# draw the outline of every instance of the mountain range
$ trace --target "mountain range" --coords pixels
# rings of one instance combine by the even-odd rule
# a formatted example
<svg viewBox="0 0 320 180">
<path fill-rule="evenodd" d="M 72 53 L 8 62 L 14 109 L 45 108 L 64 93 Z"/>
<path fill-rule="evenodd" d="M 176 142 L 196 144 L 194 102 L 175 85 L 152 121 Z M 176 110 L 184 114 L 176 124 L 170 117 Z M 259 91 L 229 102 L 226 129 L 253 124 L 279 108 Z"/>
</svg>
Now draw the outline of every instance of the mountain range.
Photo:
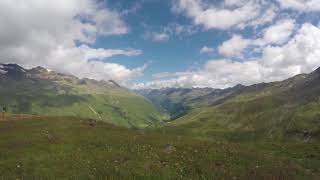
<svg viewBox="0 0 320 180">
<path fill-rule="evenodd" d="M 319 166 L 320 134 L 320 68 L 309 74 L 301 74 L 282 81 L 256 84 L 248 86 L 240 85 L 224 89 L 202 88 L 177 88 L 130 90 L 113 81 L 98 81 L 60 73 L 40 67 L 27 69 L 15 64 L 0 64 L 0 108 L 6 110 L 6 114 L 0 117 L 0 169 L 2 179 L 65 179 L 71 177 L 75 179 L 224 179 L 318 179 L 320 172 Z"/>
<path fill-rule="evenodd" d="M 248 86 L 240 85 L 225 89 L 199 88 L 181 88 L 149 89 L 136 91 L 151 100 L 159 110 L 169 115 L 171 119 L 168 126 L 177 126 L 206 134 L 211 134 L 217 131 L 226 130 L 233 132 L 240 132 L 254 136 L 261 136 L 275 138 L 281 138 L 289 136 L 299 138 L 319 138 L 320 134 L 320 67 L 310 74 L 300 74 L 283 81 L 267 83 L 262 83 Z"/>
<path fill-rule="evenodd" d="M 15 64 L 0 64 L 0 106 L 5 107 L 9 113 L 54 116 L 71 116 L 94 119 L 112 123 L 121 126 L 137 128 L 154 127 L 159 125 L 167 127 L 178 127 L 208 135 L 223 131 L 240 133 L 273 138 L 291 137 L 304 139 L 319 138 L 320 132 L 320 68 L 309 74 L 301 74 L 282 81 L 267 83 L 262 83 L 248 86 L 240 85 L 224 89 L 202 88 L 176 88 L 132 90 L 122 87 L 114 81 L 98 81 L 85 78 L 81 79 L 74 76 L 60 73 L 40 67 L 27 69 Z"/>
<path fill-rule="evenodd" d="M 18 114 L 44 115 L 47 116 L 74 116 L 82 118 L 90 118 L 107 122 L 126 127 L 146 127 L 161 121 L 161 115 L 150 102 L 143 97 L 136 94 L 127 89 L 122 87 L 114 81 L 98 81 L 86 78 L 82 79 L 73 76 L 55 72 L 41 67 L 27 69 L 15 64 L 0 64 L 0 106 L 5 107 L 9 113 Z"/>
</svg>

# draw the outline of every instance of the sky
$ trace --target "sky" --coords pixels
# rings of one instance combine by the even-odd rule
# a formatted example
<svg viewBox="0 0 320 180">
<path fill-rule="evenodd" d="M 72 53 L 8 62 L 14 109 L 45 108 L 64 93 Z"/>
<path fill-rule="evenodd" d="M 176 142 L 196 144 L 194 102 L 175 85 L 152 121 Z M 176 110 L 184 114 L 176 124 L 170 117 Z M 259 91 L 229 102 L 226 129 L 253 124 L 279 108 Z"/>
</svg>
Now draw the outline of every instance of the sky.
<svg viewBox="0 0 320 180">
<path fill-rule="evenodd" d="M 301 73 L 308 73 L 320 66 L 320 0 L 54 0 L 0 0 L 0 63 L 16 63 L 26 68 L 40 66 L 63 73 L 100 80 L 114 80 L 126 87 L 137 89 L 145 88 L 198 87 L 227 88 L 238 84 L 249 85 L 257 83 L 283 80 Z"/>
</svg>

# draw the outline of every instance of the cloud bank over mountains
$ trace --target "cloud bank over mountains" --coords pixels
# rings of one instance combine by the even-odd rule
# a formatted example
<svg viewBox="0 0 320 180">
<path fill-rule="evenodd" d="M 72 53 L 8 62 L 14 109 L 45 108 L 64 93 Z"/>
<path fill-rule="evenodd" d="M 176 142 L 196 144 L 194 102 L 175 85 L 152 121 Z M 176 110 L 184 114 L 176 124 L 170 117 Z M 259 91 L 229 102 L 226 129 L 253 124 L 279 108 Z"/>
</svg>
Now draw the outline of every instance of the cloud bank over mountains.
<svg viewBox="0 0 320 180">
<path fill-rule="evenodd" d="M 135 36 L 143 41 L 150 41 L 160 47 L 170 43 L 188 43 L 192 45 L 199 38 L 198 34 L 205 33 L 212 33 L 212 37 L 220 35 L 216 32 L 224 32 L 228 36 L 222 38 L 222 42 L 211 44 L 207 42 L 200 45 L 195 51 L 203 58 L 207 58 L 204 63 L 196 63 L 187 70 L 179 70 L 168 72 L 164 71 L 152 75 L 153 79 L 143 82 L 131 81 L 144 75 L 147 65 L 133 66 L 112 62 L 108 59 L 116 56 L 131 57 L 142 56 L 145 52 L 145 44 L 142 48 L 121 46 L 121 42 L 114 48 L 104 48 L 96 44 L 100 38 L 106 38 L 106 45 L 109 37 L 123 37 L 131 33 L 137 33 L 127 20 L 127 16 L 144 8 L 143 1 L 137 0 L 136 8 L 119 10 L 109 7 L 107 1 L 85 0 L 30 0 L 26 1 L 16 0 L 1 0 L 0 5 L 0 63 L 17 63 L 26 67 L 43 66 L 50 69 L 79 76 L 101 80 L 113 79 L 122 84 L 134 88 L 192 87 L 206 87 L 223 88 L 239 84 L 249 84 L 281 80 L 300 73 L 307 73 L 320 66 L 320 26 L 315 21 L 311 21 L 309 17 L 320 15 L 320 0 L 222 0 L 218 1 L 198 0 L 170 0 L 168 5 L 171 19 L 184 19 L 177 22 L 168 22 L 166 27 L 158 29 L 145 29 Z"/>
<path fill-rule="evenodd" d="M 310 72 L 314 70 L 319 66 L 320 56 L 320 28 L 310 24 L 304 24 L 293 38 L 285 44 L 281 46 L 274 46 L 268 45 L 262 49 L 262 55 L 259 59 L 255 59 L 244 61 L 235 61 L 228 59 L 218 59 L 210 60 L 197 70 L 193 71 L 189 71 L 172 73 L 168 73 L 160 79 L 156 79 L 150 82 L 137 84 L 133 87 L 138 89 L 143 88 L 154 88 L 177 87 L 203 87 L 226 88 L 241 83 L 245 85 L 255 84 L 261 82 L 266 82 L 282 80 L 293 76 L 297 74 Z"/>
<path fill-rule="evenodd" d="M 199 0 L 175 0 L 173 3 L 173 12 L 190 19 L 194 25 L 201 26 L 207 30 L 213 29 L 228 30 L 232 34 L 231 38 L 220 44 L 216 49 L 222 58 L 208 60 L 202 67 L 193 67 L 194 70 L 182 72 L 168 72 L 160 79 L 158 78 L 146 83 L 139 83 L 135 84 L 134 88 L 155 88 L 178 87 L 203 87 L 226 88 L 240 83 L 246 85 L 263 82 L 278 81 L 302 73 L 307 73 L 315 69 L 320 66 L 320 27 L 308 22 L 297 22 L 297 20 L 302 13 L 312 13 L 320 11 L 319 4 L 320 0 L 279 0 L 275 1 L 253 0 L 225 0 L 218 4 L 214 4 L 209 1 Z M 249 37 L 245 37 L 241 34 L 247 28 L 257 28 L 257 26 L 262 26 L 259 31 Z M 202 53 L 208 50 L 203 48 L 199 51 Z M 214 48 L 209 50 L 213 52 Z"/>
<path fill-rule="evenodd" d="M 98 37 L 103 36 L 117 36 L 125 34 L 129 32 L 129 28 L 120 16 L 119 12 L 111 10 L 93 0 L 30 0 L 26 1 L 14 0 L 2 0 L 0 3 L 0 61 L 3 63 L 18 63 L 26 67 L 41 66 L 59 71 L 76 75 L 80 77 L 86 77 L 105 80 L 112 79 L 123 82 L 142 74 L 144 67 L 139 67 L 135 69 L 130 69 L 120 64 L 105 62 L 100 60 L 115 56 L 136 56 L 142 53 L 142 50 L 128 49 L 106 49 L 102 48 L 96 49 L 91 47 Z"/>
</svg>

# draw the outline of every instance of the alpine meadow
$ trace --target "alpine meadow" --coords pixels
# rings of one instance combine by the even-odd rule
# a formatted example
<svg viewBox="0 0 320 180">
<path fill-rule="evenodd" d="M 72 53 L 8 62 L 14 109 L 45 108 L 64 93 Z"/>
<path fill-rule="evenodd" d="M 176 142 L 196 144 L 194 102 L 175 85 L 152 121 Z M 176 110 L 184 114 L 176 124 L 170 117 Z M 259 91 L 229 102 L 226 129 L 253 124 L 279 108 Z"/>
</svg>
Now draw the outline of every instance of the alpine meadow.
<svg viewBox="0 0 320 180">
<path fill-rule="evenodd" d="M 0 8 L 0 180 L 57 179 L 91 180 L 102 179 L 158 179 L 227 180 L 231 179 L 250 180 L 303 180 L 320 179 L 320 0 L 120 0 L 26 0 L 1 0 Z"/>
</svg>

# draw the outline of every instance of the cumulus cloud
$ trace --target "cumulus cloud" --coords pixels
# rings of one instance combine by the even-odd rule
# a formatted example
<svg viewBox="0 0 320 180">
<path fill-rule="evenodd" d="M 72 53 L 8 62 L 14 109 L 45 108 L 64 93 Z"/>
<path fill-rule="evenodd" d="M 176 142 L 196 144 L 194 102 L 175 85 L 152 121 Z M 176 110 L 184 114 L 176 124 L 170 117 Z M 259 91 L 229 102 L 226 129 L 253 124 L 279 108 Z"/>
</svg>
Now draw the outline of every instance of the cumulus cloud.
<svg viewBox="0 0 320 180">
<path fill-rule="evenodd" d="M 296 9 L 294 10 L 305 11 L 320 11 L 320 1 L 318 0 L 277 0 L 281 5 L 283 8 Z"/>
<path fill-rule="evenodd" d="M 258 47 L 255 49 L 261 50 L 266 46 L 273 44 L 274 45 L 279 45 L 287 42 L 292 34 L 293 34 L 296 27 L 295 21 L 291 19 L 282 19 L 284 20 L 280 20 L 273 25 L 270 26 L 262 30 L 262 37 L 255 39 L 246 39 L 244 38 L 240 35 L 235 34 L 232 38 L 222 43 L 218 48 L 220 54 L 225 56 L 226 57 L 233 57 L 242 58 L 244 55 L 244 51 L 249 47 Z"/>
<path fill-rule="evenodd" d="M 208 4 L 200 0 L 175 0 L 173 4 L 173 11 L 177 13 L 183 14 L 192 19 L 195 25 L 202 25 L 206 29 L 218 28 L 219 29 L 226 29 L 239 24 L 243 23 L 248 22 L 258 17 L 261 12 L 261 8 L 260 4 L 256 1 L 251 0 L 247 1 L 240 1 L 238 0 L 228 1 L 229 3 L 224 6 L 219 7 L 212 4 Z"/>
<path fill-rule="evenodd" d="M 223 88 L 231 86 L 239 83 L 248 84 L 254 83 L 260 79 L 258 75 L 259 73 L 259 66 L 256 61 L 240 62 L 235 62 L 230 60 L 224 59 L 214 60 L 209 61 L 201 68 L 196 71 L 192 71 L 172 73 L 166 74 L 165 79 L 157 79 L 153 81 L 145 83 L 139 83 L 134 85 L 133 88 L 141 89 L 144 88 L 155 88 L 178 87 L 206 87 Z"/>
<path fill-rule="evenodd" d="M 176 13 L 187 17 L 192 20 L 193 24 L 204 27 L 205 30 L 212 29 L 223 29 L 223 30 L 232 28 L 243 29 L 247 27 L 257 27 L 271 23 L 278 17 L 287 14 L 282 12 L 286 9 L 290 9 L 298 11 L 309 12 L 313 12 L 320 11 L 320 0 L 278 0 L 274 1 L 262 0 L 227 0 L 217 1 L 213 2 L 204 0 L 173 0 L 172 10 Z"/>
<path fill-rule="evenodd" d="M 90 47 L 90 44 L 94 43 L 98 36 L 122 35 L 128 32 L 128 28 L 118 12 L 112 10 L 102 6 L 94 0 L 57 0 L 53 1 L 47 0 L 30 0 L 26 1 L 12 0 L 2 0 L 0 3 L 0 62 L 5 63 L 18 63 L 26 67 L 31 67 L 40 65 L 55 70 L 76 75 L 82 77 L 86 77 L 98 79 L 113 79 L 124 82 L 142 73 L 144 68 L 129 69 L 122 65 L 101 61 L 104 59 L 116 55 L 132 56 L 141 54 L 141 51 L 132 49 L 95 49 Z"/>
<path fill-rule="evenodd" d="M 286 42 L 292 34 L 295 27 L 295 21 L 291 19 L 285 19 L 287 20 L 282 20 L 271 26 L 267 28 L 263 31 L 264 33 L 264 35 L 262 41 L 263 44 L 271 44 L 269 43 L 276 44 L 280 44 Z"/>
<path fill-rule="evenodd" d="M 265 10 L 261 13 L 260 13 L 259 17 L 246 24 L 244 23 L 239 25 L 239 27 L 243 27 L 250 26 L 257 28 L 259 25 L 263 25 L 268 23 L 272 23 L 277 16 L 278 11 L 279 13 L 279 8 L 274 5 L 272 5 L 266 8 L 262 8 Z"/>
<path fill-rule="evenodd" d="M 304 23 L 291 40 L 282 45 L 270 45 L 264 48 L 262 54 L 261 58 L 249 61 L 239 62 L 226 59 L 210 60 L 199 69 L 191 71 L 172 73 L 166 74 L 165 79 L 157 79 L 151 82 L 136 84 L 134 88 L 154 88 L 177 87 L 203 87 L 224 88 L 233 86 L 239 83 L 246 85 L 262 82 L 267 82 L 281 80 L 288 78 L 301 73 L 308 73 L 320 66 L 320 28 L 308 23 Z"/>
<path fill-rule="evenodd" d="M 320 28 L 311 24 L 307 23 L 300 28 L 294 38 L 292 39 L 286 44 L 282 46 L 269 46 L 264 48 L 262 57 L 261 64 L 265 69 L 264 73 L 269 81 L 273 79 L 279 80 L 299 73 L 306 73 L 311 71 L 320 66 Z"/>
<path fill-rule="evenodd" d="M 203 26 L 206 29 L 226 29 L 234 27 L 243 27 L 247 25 L 254 26 L 260 25 L 269 22 L 273 20 L 276 15 L 274 6 L 268 5 L 265 1 L 249 0 L 225 0 L 221 5 L 214 4 L 210 4 L 209 2 L 202 0 L 174 0 L 172 9 L 175 13 L 182 14 L 192 19 L 194 24 Z"/>
<path fill-rule="evenodd" d="M 205 46 L 201 48 L 200 51 L 201 54 L 212 53 L 214 52 L 214 48 L 209 47 Z"/>
<path fill-rule="evenodd" d="M 250 46 L 251 40 L 247 39 L 244 39 L 242 36 L 238 35 L 232 35 L 234 36 L 230 39 L 224 42 L 223 43 L 218 49 L 219 53 L 227 57 L 233 57 L 237 56 L 238 57 L 242 57 L 242 54 L 245 49 L 249 44 Z"/>
</svg>

